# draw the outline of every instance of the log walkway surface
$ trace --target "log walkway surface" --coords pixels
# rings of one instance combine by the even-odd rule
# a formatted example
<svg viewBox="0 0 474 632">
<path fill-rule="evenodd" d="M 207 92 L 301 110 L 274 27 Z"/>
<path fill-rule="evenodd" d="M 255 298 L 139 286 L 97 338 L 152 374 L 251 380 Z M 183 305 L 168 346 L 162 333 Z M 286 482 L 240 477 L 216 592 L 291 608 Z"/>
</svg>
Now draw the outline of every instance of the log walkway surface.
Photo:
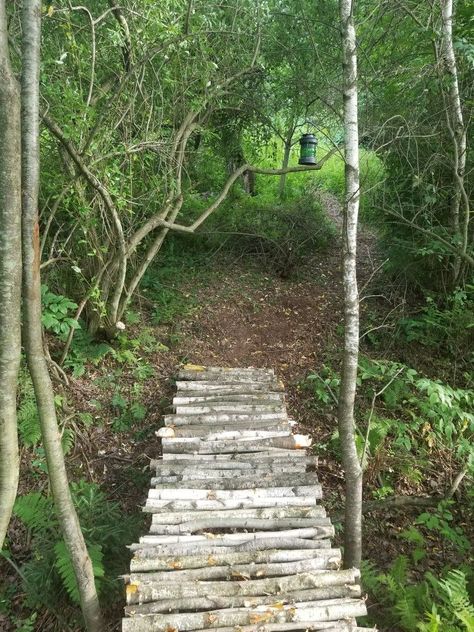
<svg viewBox="0 0 474 632">
<path fill-rule="evenodd" d="M 322 492 L 316 473 L 317 459 L 305 451 L 311 442 L 308 437 L 291 433 L 294 422 L 288 419 L 283 384 L 267 369 L 231 369 L 187 365 L 179 373 L 176 396 L 173 401 L 175 413 L 164 417 L 165 426 L 156 433 L 162 438 L 162 459 L 152 462 L 154 474 L 144 510 L 152 515 L 150 533 L 131 546 L 133 553 L 126 589 L 127 604 L 121 632 L 278 632 L 312 630 L 331 632 L 361 632 L 369 629 L 357 627 L 356 618 L 366 614 L 365 602 L 361 595 L 359 570 L 341 570 L 341 552 L 330 544 L 334 529 L 321 504 Z"/>
</svg>

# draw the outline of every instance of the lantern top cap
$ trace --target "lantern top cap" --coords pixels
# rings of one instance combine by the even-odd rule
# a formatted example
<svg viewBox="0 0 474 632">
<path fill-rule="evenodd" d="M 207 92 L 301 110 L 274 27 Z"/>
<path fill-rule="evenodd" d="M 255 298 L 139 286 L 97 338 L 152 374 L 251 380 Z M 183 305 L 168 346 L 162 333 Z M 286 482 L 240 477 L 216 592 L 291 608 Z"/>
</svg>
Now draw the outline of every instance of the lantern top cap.
<svg viewBox="0 0 474 632">
<path fill-rule="evenodd" d="M 300 140 L 300 142 L 317 142 L 317 140 L 316 136 L 312 133 L 307 133 L 303 134 Z"/>
</svg>

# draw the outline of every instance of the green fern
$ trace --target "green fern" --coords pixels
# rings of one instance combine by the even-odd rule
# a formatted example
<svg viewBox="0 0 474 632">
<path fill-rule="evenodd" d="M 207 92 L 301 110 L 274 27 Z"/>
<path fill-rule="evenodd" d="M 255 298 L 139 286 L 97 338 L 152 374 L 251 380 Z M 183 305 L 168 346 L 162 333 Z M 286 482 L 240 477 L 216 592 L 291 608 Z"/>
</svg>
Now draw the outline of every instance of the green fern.
<svg viewBox="0 0 474 632">
<path fill-rule="evenodd" d="M 442 622 L 440 617 L 437 611 L 436 605 L 434 603 L 431 612 L 426 612 L 426 617 L 427 621 L 418 623 L 417 629 L 421 632 L 442 632 L 441 628 Z"/>
<path fill-rule="evenodd" d="M 18 411 L 18 427 L 20 436 L 22 441 L 25 446 L 32 446 L 37 444 L 41 438 L 41 430 L 37 407 L 34 398 L 28 396 L 21 404 Z"/>
<path fill-rule="evenodd" d="M 22 521 L 27 528 L 34 532 L 39 532 L 45 529 L 53 529 L 57 526 L 52 499 L 38 492 L 34 492 L 21 496 L 16 499 L 13 510 L 15 515 Z"/>
<path fill-rule="evenodd" d="M 460 569 L 453 569 L 447 573 L 446 578 L 439 581 L 439 585 L 446 610 L 450 612 L 456 618 L 464 624 L 466 632 L 474 632 L 474 604 L 471 602 L 467 587 L 466 575 Z"/>
<path fill-rule="evenodd" d="M 75 434 L 72 428 L 67 427 L 62 429 L 61 442 L 64 455 L 67 455 L 73 448 L 75 444 Z"/>
<path fill-rule="evenodd" d="M 73 566 L 69 553 L 63 540 L 56 542 L 54 549 L 56 557 L 55 566 L 58 571 L 64 585 L 72 601 L 76 603 L 80 603 L 80 598 Z M 88 550 L 92 563 L 94 575 L 95 578 L 102 578 L 105 573 L 102 561 L 103 557 L 101 545 L 93 544 L 89 544 Z"/>
<path fill-rule="evenodd" d="M 361 568 L 362 584 L 364 589 L 372 593 L 375 593 L 379 587 L 380 581 L 380 573 L 372 562 L 365 560 L 361 561 Z"/>
<path fill-rule="evenodd" d="M 403 629 L 408 631 L 415 630 L 418 622 L 418 613 L 417 611 L 415 594 L 412 590 L 408 590 L 398 598 L 394 606 L 394 612 L 396 613 L 401 625 Z"/>
</svg>

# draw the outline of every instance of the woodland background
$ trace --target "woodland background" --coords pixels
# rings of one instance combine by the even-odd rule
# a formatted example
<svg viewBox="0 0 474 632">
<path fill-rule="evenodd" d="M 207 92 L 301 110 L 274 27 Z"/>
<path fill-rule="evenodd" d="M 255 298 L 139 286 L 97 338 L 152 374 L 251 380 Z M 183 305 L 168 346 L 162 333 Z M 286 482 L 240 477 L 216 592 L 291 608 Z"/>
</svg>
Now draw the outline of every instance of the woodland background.
<svg viewBox="0 0 474 632">
<path fill-rule="evenodd" d="M 147 463 L 160 452 L 154 434 L 170 404 L 173 371 L 179 362 L 273 366 L 290 388 L 290 409 L 302 428 L 314 435 L 323 483 L 337 518 L 343 489 L 335 415 L 340 377 L 341 322 L 340 233 L 344 187 L 340 28 L 337 3 L 332 0 L 237 0 L 91 1 L 79 6 L 62 0 L 42 6 L 40 237 L 44 339 L 72 493 L 110 630 L 118 628 L 122 605 L 120 574 L 127 571 L 127 546 L 144 528 L 139 506 L 148 483 Z M 472 156 L 468 150 L 472 130 L 474 49 L 474 1 L 457 0 L 453 30 L 463 128 L 459 127 L 443 45 L 441 2 L 358 0 L 355 18 L 358 41 L 361 174 L 361 220 L 359 251 L 361 338 L 356 415 L 358 448 L 364 470 L 365 530 L 363 581 L 369 596 L 369 621 L 384 630 L 474 631 L 474 580 L 472 558 L 474 435 L 473 330 L 474 325 L 473 232 L 470 210 L 473 186 Z M 21 631 L 81 629 L 76 581 L 51 498 L 37 408 L 30 378 L 22 361 L 18 398 L 21 471 L 19 491 L 0 564 L 0 629 Z M 307 130 L 319 137 L 318 158 L 331 154 L 320 170 L 276 176 L 264 172 L 298 165 L 298 139 Z M 13 72 L 20 73 L 22 31 L 19 2 L 6 3 Z"/>
</svg>

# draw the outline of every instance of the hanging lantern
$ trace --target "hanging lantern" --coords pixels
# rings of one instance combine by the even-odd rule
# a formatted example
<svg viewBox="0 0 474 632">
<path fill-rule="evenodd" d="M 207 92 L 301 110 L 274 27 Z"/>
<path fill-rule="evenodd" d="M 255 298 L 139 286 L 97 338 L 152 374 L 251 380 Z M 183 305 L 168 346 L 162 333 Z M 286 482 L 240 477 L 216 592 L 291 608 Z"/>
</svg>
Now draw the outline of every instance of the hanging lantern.
<svg viewBox="0 0 474 632">
<path fill-rule="evenodd" d="M 316 165 L 316 155 L 317 139 L 314 135 L 310 133 L 306 133 L 301 137 L 300 141 L 300 152 L 299 165 Z"/>
</svg>

